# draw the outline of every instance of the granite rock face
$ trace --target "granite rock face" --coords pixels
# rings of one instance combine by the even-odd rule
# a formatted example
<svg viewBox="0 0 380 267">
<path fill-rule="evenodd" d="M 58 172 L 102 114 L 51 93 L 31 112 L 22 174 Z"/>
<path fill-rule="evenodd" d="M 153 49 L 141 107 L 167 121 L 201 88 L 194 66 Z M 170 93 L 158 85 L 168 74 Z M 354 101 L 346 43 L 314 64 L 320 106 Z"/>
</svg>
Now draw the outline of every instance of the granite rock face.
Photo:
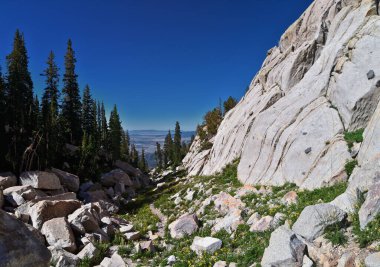
<svg viewBox="0 0 380 267">
<path fill-rule="evenodd" d="M 252 81 L 246 94 L 235 107 L 226 114 L 212 142 L 212 149 L 201 151 L 200 139 L 196 139 L 183 163 L 191 175 L 201 174 L 208 175 L 221 171 L 227 164 L 240 157 L 238 168 L 238 179 L 245 184 L 281 185 L 287 182 L 295 183 L 302 188 L 314 189 L 348 179 L 344 167 L 346 161 L 352 159 L 342 133 L 365 127 L 365 138 L 358 155 L 359 162 L 367 162 L 380 155 L 380 137 L 379 118 L 380 114 L 378 85 L 380 70 L 380 51 L 377 46 L 380 41 L 380 17 L 376 15 L 375 1 L 365 0 L 349 1 L 315 0 L 303 14 L 282 36 L 278 45 L 270 50 L 260 70 Z"/>
</svg>

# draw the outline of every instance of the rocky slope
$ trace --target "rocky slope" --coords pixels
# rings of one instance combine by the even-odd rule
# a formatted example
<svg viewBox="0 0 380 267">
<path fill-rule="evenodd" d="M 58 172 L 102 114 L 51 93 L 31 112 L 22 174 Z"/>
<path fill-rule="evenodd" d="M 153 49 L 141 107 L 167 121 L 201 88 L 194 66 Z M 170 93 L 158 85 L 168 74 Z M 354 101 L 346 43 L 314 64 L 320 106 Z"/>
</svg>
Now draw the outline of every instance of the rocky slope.
<svg viewBox="0 0 380 267">
<path fill-rule="evenodd" d="M 201 174 L 208 175 L 221 171 L 224 166 L 237 158 L 241 159 L 238 168 L 238 179 L 245 184 L 282 185 L 287 182 L 295 183 L 302 188 L 313 189 L 348 179 L 345 170 L 345 162 L 353 160 L 357 153 L 350 153 L 343 136 L 344 132 L 350 132 L 365 128 L 364 141 L 360 147 L 357 159 L 360 166 L 379 157 L 380 153 L 379 135 L 380 59 L 380 18 L 377 14 L 376 0 L 316 0 L 305 12 L 282 36 L 278 46 L 270 49 L 262 67 L 251 83 L 249 90 L 234 109 L 227 113 L 214 139 L 212 149 L 200 152 L 200 140 L 194 143 L 184 162 L 191 175 Z"/>
</svg>

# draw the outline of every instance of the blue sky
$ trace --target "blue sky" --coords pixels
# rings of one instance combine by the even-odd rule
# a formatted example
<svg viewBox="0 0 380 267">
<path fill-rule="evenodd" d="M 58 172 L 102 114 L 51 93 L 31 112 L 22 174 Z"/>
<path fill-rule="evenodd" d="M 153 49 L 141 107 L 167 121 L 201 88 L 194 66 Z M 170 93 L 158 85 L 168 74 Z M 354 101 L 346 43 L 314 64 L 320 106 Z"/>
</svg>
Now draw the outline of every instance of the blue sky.
<svg viewBox="0 0 380 267">
<path fill-rule="evenodd" d="M 219 98 L 225 99 L 230 95 L 240 99 L 243 95 L 248 84 L 260 67 L 268 49 L 277 44 L 281 35 L 288 26 L 296 20 L 312 1 L 308 0 L 285 1 L 271 0 L 75 0 L 3 0 L 2 5 L 2 13 L 0 17 L 0 63 L 5 72 L 5 56 L 10 52 L 14 33 L 18 27 L 24 33 L 30 60 L 30 70 L 32 74 L 36 92 L 40 95 L 44 87 L 43 78 L 39 75 L 45 67 L 45 62 L 50 50 L 56 52 L 57 60 L 63 75 L 63 58 L 68 37 L 72 39 L 78 62 L 77 67 L 81 89 L 88 83 L 91 87 L 94 97 L 104 101 L 107 107 L 117 104 L 124 126 L 129 129 L 172 129 L 176 120 L 180 121 L 183 130 L 193 130 L 205 112 L 218 104 Z"/>
</svg>

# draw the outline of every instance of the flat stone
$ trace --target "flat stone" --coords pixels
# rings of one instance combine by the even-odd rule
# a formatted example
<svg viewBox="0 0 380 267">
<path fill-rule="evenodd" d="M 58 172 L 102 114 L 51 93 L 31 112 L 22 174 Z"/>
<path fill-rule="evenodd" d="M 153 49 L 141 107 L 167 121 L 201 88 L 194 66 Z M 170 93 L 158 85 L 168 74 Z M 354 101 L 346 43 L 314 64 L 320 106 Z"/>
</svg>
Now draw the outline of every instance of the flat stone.
<svg viewBox="0 0 380 267">
<path fill-rule="evenodd" d="M 30 172 L 25 172 L 20 175 L 20 180 L 22 185 L 29 185 L 37 189 L 55 190 L 63 188 L 62 187 L 59 178 L 54 173 L 50 173 L 41 171 L 28 171 Z"/>
<path fill-rule="evenodd" d="M 136 231 L 137 232 L 129 232 L 124 234 L 124 236 L 125 236 L 127 240 L 131 240 L 134 241 L 139 239 L 140 237 L 140 232 Z"/>
<path fill-rule="evenodd" d="M 194 239 L 192 244 L 190 248 L 198 254 L 207 253 L 212 254 L 216 251 L 220 249 L 222 245 L 222 241 L 219 239 L 211 237 L 200 237 L 196 236 Z"/>
<path fill-rule="evenodd" d="M 77 255 L 78 258 L 82 260 L 86 258 L 91 260 L 92 259 L 97 256 L 98 256 L 100 252 L 92 243 L 88 243 Z"/>
</svg>

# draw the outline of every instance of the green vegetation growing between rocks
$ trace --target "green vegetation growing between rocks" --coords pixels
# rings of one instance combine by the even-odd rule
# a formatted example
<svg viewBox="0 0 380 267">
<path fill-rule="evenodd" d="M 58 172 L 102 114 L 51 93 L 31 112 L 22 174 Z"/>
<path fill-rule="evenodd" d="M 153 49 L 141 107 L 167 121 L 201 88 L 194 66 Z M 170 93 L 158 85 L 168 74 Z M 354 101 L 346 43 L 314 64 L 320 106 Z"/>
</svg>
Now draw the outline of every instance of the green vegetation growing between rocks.
<svg viewBox="0 0 380 267">
<path fill-rule="evenodd" d="M 379 241 L 380 239 L 380 215 L 377 216 L 374 220 L 367 224 L 367 226 L 362 230 L 360 227 L 359 217 L 358 212 L 354 212 L 356 213 L 352 216 L 353 224 L 353 232 L 356 237 L 356 242 L 359 244 L 360 248 L 363 248 L 375 241 Z"/>
<path fill-rule="evenodd" d="M 344 231 L 345 225 L 341 223 L 337 223 L 327 226 L 324 232 L 324 237 L 328 240 L 334 245 L 344 245 L 346 244 L 348 240 L 347 236 L 345 236 Z"/>
<path fill-rule="evenodd" d="M 263 216 L 267 215 L 274 216 L 278 212 L 282 212 L 292 225 L 299 216 L 303 209 L 307 206 L 319 203 L 326 203 L 330 202 L 345 191 L 347 187 L 347 183 L 343 182 L 331 186 L 317 189 L 312 191 L 308 190 L 298 190 L 298 187 L 294 184 L 287 183 L 283 186 L 276 187 L 272 187 L 272 194 L 264 196 L 256 193 L 249 194 L 241 199 L 246 203 L 248 203 L 248 207 L 254 210 Z M 289 191 L 296 191 L 298 195 L 298 201 L 296 204 L 286 205 L 279 200 Z"/>
<path fill-rule="evenodd" d="M 87 258 L 82 259 L 79 263 L 79 267 L 89 267 L 97 265 L 106 257 L 106 254 L 110 246 L 110 244 L 108 243 L 100 243 L 100 242 L 94 244 L 98 251 L 99 251 L 94 258 L 91 259 Z"/>
<path fill-rule="evenodd" d="M 148 231 L 157 231 L 157 224 L 159 220 L 151 211 L 148 204 L 145 204 L 140 208 L 124 215 L 123 214 L 122 218 L 125 219 L 133 224 L 135 228 L 135 230 L 140 232 L 140 234 L 144 235 L 148 233 Z"/>
<path fill-rule="evenodd" d="M 352 173 L 355 168 L 358 164 L 358 161 L 356 160 L 350 160 L 352 161 L 347 161 L 345 165 L 345 170 L 347 175 L 350 176 L 351 176 Z"/>
<path fill-rule="evenodd" d="M 359 143 L 363 142 L 363 137 L 364 129 L 358 129 L 358 130 L 351 132 L 345 132 L 344 134 L 344 138 L 346 141 L 349 148 L 350 149 L 352 148 L 354 143 Z"/>
</svg>

